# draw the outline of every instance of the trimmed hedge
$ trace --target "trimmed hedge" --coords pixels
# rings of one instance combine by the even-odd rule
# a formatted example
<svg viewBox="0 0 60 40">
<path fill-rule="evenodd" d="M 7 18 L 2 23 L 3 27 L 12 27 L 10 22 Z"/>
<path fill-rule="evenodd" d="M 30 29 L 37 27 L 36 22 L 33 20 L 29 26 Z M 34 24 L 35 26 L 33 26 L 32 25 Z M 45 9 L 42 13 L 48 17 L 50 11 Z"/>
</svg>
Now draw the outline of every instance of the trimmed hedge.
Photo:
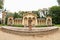
<svg viewBox="0 0 60 40">
<path fill-rule="evenodd" d="M 33 27 L 49 27 L 54 26 L 54 24 L 52 25 L 36 25 Z M 24 27 L 24 25 L 20 24 L 16 24 L 18 25 L 15 24 L 13 25 L 9 25 L 7 26 L 19 27 Z"/>
<path fill-rule="evenodd" d="M 21 24 L 17 25 L 15 24 L 10 26 L 19 27 L 23 27 L 25 26 Z"/>
<path fill-rule="evenodd" d="M 0 24 L 3 26 L 8 26 L 5 24 Z"/>
<path fill-rule="evenodd" d="M 34 27 L 49 27 L 46 25 L 37 25 Z"/>
<path fill-rule="evenodd" d="M 50 26 L 50 27 L 55 25 L 36 25 L 35 27 L 49 27 Z"/>
</svg>

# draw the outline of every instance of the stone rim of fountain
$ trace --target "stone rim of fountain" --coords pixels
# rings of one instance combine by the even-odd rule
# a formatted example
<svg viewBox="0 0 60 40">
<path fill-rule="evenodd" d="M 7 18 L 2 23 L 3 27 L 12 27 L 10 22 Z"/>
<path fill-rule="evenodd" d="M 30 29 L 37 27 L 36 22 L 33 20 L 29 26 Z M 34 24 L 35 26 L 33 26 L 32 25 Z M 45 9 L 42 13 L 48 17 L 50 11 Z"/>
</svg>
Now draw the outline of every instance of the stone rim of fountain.
<svg viewBox="0 0 60 40">
<path fill-rule="evenodd" d="M 20 31 L 25 32 L 23 31 L 28 32 L 35 32 L 44 31 L 42 32 L 47 31 L 48 31 L 56 29 L 58 29 L 58 27 L 43 27 L 39 28 L 38 26 L 38 28 L 34 27 L 33 26 L 31 30 L 27 27 L 22 28 L 16 27 L 3 27 L 3 26 L 0 28 L 5 29 L 16 31 Z"/>
<path fill-rule="evenodd" d="M 46 34 L 52 34 L 50 32 L 54 33 L 55 32 L 59 29 L 58 27 L 54 27 L 53 29 L 51 26 L 50 28 L 52 28 L 51 30 L 47 30 L 48 29 L 44 30 L 44 28 L 46 28 L 45 26 L 44 28 L 36 28 L 35 30 L 33 27 L 32 30 L 29 30 L 28 26 L 27 28 L 19 28 L 19 27 L 1 27 L 1 29 L 3 32 L 7 32 L 7 33 L 19 34 L 19 35 L 25 35 L 25 36 L 33 36 L 33 35 L 46 35 Z M 49 28 L 49 27 L 46 27 Z M 22 30 L 25 29 L 25 30 Z M 37 29 L 38 29 L 38 30 Z M 40 29 L 40 30 L 39 29 Z M 39 30 L 39 31 L 38 30 Z M 53 31 L 53 32 L 52 32 Z"/>
</svg>

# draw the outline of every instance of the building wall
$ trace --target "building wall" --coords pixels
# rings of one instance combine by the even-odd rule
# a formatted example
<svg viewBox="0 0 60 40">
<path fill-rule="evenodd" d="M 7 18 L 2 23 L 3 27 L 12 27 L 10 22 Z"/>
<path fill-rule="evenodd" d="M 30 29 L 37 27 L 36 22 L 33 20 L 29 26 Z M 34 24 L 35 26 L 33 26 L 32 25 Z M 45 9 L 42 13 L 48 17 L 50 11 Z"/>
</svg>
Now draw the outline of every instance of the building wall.
<svg viewBox="0 0 60 40">
<path fill-rule="evenodd" d="M 38 20 L 38 25 L 46 25 L 46 20 L 45 19 L 41 20 L 42 19 Z"/>
<path fill-rule="evenodd" d="M 28 21 L 30 17 L 32 21 L 31 24 L 32 25 L 37 25 L 37 17 L 33 14 L 29 13 L 31 14 L 28 14 L 24 16 L 23 17 L 23 23 L 21 24 L 29 26 L 27 25 L 29 25 Z M 33 18 L 34 18 L 34 19 L 33 20 Z"/>
<path fill-rule="evenodd" d="M 6 12 L 4 10 L 2 13 L 2 24 L 5 24 L 6 14 Z"/>
<path fill-rule="evenodd" d="M 14 19 L 14 24 L 19 24 L 17 25 L 22 24 L 22 20 L 20 20 L 16 19 L 15 21 Z"/>
<path fill-rule="evenodd" d="M 52 25 L 52 17 L 48 16 L 46 18 L 46 25 Z"/>
<path fill-rule="evenodd" d="M 11 15 L 8 19 L 8 23 L 6 24 L 10 25 L 13 25 L 14 24 L 14 20 L 12 16 Z"/>
<path fill-rule="evenodd" d="M 29 20 L 31 19 L 32 20 L 31 25 L 34 25 L 32 26 L 37 25 L 52 25 L 52 18 L 49 16 L 47 16 L 45 20 L 44 18 L 42 19 L 37 19 L 37 16 L 36 16 L 32 14 L 28 14 L 24 16 L 23 15 L 23 19 L 15 19 L 14 21 L 13 17 L 9 17 L 8 20 L 8 24 L 20 24 L 27 26 L 29 25 Z M 11 20 L 10 21 L 10 19 L 11 19 Z M 12 22 L 13 23 L 11 23 L 11 22 Z"/>
</svg>

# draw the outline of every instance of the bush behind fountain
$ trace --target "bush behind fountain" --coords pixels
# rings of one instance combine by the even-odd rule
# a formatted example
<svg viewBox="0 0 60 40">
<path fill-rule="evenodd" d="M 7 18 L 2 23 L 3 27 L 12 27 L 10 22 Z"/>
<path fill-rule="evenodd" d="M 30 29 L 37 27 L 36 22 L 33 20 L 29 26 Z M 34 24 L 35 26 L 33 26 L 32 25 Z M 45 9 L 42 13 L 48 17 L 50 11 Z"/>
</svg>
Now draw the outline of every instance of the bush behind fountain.
<svg viewBox="0 0 60 40">
<path fill-rule="evenodd" d="M 17 27 L 24 27 L 24 25 L 20 24 L 15 24 L 10 26 Z"/>
<path fill-rule="evenodd" d="M 35 25 L 35 27 L 49 27 L 54 26 L 54 24 L 52 25 Z"/>
</svg>

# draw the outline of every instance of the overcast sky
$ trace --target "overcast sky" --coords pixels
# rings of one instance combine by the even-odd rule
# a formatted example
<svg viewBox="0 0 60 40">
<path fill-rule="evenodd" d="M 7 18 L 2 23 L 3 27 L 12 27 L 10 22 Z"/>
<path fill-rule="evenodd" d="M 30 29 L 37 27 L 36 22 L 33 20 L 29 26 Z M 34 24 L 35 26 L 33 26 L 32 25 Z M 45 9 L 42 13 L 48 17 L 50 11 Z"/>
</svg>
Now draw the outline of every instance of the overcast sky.
<svg viewBox="0 0 60 40">
<path fill-rule="evenodd" d="M 29 11 L 36 10 L 44 8 L 48 8 L 55 5 L 58 5 L 56 0 L 5 0 L 4 3 L 4 9 L 8 9 L 6 10 L 13 12 L 21 10 L 22 11 Z M 0 13 L 0 17 L 1 19 L 1 15 Z"/>
<path fill-rule="evenodd" d="M 44 8 L 47 8 L 52 6 L 57 5 L 57 4 L 56 0 L 5 0 L 4 4 L 4 8 L 5 8 L 10 11 L 12 11 L 12 12 L 21 10 L 22 11 L 29 11 L 36 10 Z"/>
</svg>

